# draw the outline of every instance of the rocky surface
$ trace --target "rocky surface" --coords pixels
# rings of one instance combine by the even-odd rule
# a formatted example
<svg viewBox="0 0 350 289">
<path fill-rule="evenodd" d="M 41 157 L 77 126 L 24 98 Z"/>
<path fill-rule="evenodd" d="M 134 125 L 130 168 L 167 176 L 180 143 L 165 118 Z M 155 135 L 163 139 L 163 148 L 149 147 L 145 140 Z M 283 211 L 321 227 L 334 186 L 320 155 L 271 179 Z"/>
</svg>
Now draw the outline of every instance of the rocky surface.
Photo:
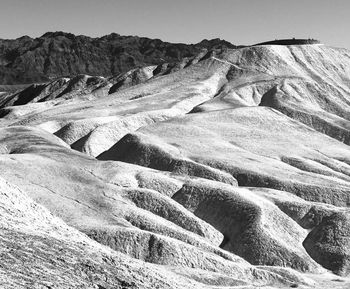
<svg viewBox="0 0 350 289">
<path fill-rule="evenodd" d="M 0 285 L 5 288 L 300 288 L 348 288 L 350 284 L 350 237 L 349 233 L 350 159 L 349 141 L 350 121 L 350 54 L 348 50 L 307 43 L 302 45 L 261 45 L 230 50 L 201 51 L 187 58 L 182 54 L 172 62 L 157 63 L 145 62 L 145 66 L 111 77 L 81 75 L 53 80 L 43 84 L 34 84 L 22 90 L 0 95 L 0 190 L 1 246 Z M 69 37 L 57 34 L 43 37 Z"/>
</svg>

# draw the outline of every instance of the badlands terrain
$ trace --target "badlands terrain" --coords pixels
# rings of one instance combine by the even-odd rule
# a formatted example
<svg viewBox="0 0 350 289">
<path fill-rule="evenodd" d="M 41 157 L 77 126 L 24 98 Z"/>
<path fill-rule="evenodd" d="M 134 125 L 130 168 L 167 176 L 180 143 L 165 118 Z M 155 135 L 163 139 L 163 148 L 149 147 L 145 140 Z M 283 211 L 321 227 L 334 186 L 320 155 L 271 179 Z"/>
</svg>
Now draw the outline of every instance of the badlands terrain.
<svg viewBox="0 0 350 289">
<path fill-rule="evenodd" d="M 102 50 L 94 57 L 80 53 L 85 44 L 75 47 L 75 36 L 58 33 L 49 33 L 37 39 L 24 38 L 0 41 L 2 65 L 0 72 L 3 86 L 0 95 L 0 288 L 287 288 L 350 288 L 350 50 L 330 47 L 313 41 L 274 42 L 240 48 L 222 40 L 204 41 L 197 45 L 165 44 L 159 40 L 148 40 L 151 50 L 123 47 L 126 38 L 114 34 L 100 39 L 79 38 Z M 115 55 L 115 64 L 104 64 L 99 60 L 107 46 L 125 50 Z M 134 63 L 123 62 L 125 54 L 133 54 Z M 74 60 L 64 58 L 71 48 Z M 90 74 L 81 74 L 87 67 Z"/>
</svg>

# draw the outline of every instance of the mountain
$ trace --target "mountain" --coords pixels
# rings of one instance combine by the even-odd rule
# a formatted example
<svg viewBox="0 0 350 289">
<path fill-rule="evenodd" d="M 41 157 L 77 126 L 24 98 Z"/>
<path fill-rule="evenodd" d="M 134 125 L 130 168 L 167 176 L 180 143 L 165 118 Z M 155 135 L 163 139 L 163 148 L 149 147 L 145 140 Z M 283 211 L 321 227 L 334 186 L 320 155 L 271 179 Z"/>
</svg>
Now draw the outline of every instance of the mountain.
<svg viewBox="0 0 350 289">
<path fill-rule="evenodd" d="M 0 39 L 0 84 L 9 85 L 38 82 L 43 82 L 61 77 L 74 76 L 81 74 L 87 74 L 95 76 L 111 76 L 126 72 L 134 68 L 150 65 L 156 65 L 167 62 L 175 62 L 187 57 L 193 57 L 203 49 L 215 49 L 236 48 L 233 44 L 220 39 L 204 40 L 196 44 L 167 43 L 160 40 L 134 36 L 124 36 L 114 33 L 98 38 L 94 38 L 62 32 L 48 32 L 38 38 L 31 38 L 26 36 L 13 40 L 6 40 Z"/>
<path fill-rule="evenodd" d="M 3 249 L 3 264 L 0 268 L 0 279 L 6 288 L 46 288 L 191 288 L 349 288 L 350 279 L 350 50 L 297 40 L 291 44 L 284 42 L 229 49 L 200 50 L 197 54 L 172 61 L 135 68 L 114 76 L 72 75 L 29 86 L 25 89 L 0 95 L 0 215 L 1 221 L 0 244 Z"/>
</svg>

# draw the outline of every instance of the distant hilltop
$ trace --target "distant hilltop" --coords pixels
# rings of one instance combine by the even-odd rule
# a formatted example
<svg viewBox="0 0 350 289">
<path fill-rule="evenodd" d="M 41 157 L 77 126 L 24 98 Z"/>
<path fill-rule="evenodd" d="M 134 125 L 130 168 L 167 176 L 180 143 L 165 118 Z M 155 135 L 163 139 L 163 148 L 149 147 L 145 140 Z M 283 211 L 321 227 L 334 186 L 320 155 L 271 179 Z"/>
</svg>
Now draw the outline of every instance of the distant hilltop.
<svg viewBox="0 0 350 289">
<path fill-rule="evenodd" d="M 314 44 L 318 44 L 322 43 L 318 40 L 314 39 L 300 39 L 292 38 L 290 39 L 282 39 L 264 42 L 253 45 L 253 46 L 264 45 L 306 45 Z"/>
</svg>

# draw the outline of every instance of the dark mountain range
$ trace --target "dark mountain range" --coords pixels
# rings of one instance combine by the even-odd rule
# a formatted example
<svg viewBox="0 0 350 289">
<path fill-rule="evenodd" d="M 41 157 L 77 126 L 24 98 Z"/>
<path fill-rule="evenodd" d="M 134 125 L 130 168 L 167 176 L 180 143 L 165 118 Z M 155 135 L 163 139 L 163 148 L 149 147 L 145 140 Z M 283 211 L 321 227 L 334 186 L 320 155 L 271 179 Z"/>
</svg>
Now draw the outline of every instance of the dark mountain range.
<svg viewBox="0 0 350 289">
<path fill-rule="evenodd" d="M 206 49 L 210 50 L 215 49 L 222 50 L 226 48 L 235 48 L 236 46 L 226 41 L 220 39 L 204 40 L 196 44 L 168 43 L 160 40 L 134 36 L 124 36 L 114 33 L 98 38 L 93 38 L 81 35 L 77 36 L 71 33 L 59 32 L 48 32 L 38 38 L 33 38 L 25 36 L 12 40 L 0 40 L 0 85 L 43 82 L 64 76 L 74 76 L 80 74 L 107 76 L 116 75 L 137 67 L 175 62 L 187 57 L 192 57 L 198 54 L 201 50 Z"/>
</svg>

